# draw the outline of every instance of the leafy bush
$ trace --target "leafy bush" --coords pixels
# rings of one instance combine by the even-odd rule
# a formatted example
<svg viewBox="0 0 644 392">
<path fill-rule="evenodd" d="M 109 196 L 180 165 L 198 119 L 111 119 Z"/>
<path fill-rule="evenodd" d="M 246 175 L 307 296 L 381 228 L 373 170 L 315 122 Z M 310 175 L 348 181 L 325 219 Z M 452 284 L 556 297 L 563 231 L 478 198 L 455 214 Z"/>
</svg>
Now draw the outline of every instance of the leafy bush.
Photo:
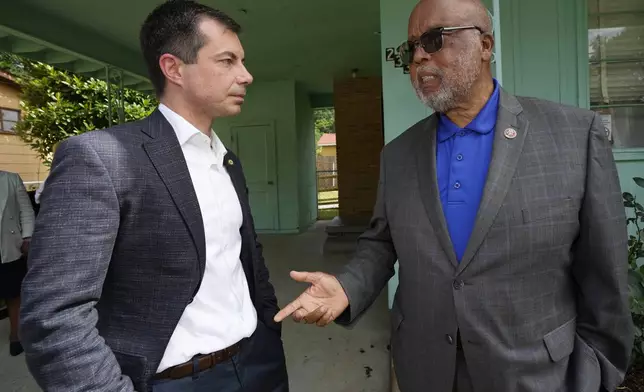
<svg viewBox="0 0 644 392">
<path fill-rule="evenodd" d="M 3 53 L 0 57 L 0 69 L 4 68 L 12 74 L 20 85 L 22 90 L 22 118 L 16 126 L 16 131 L 20 138 L 34 149 L 45 163 L 50 163 L 54 146 L 65 138 L 92 130 L 109 127 L 108 84 L 104 81 L 92 78 L 86 78 L 59 70 L 49 65 L 23 59 Z M 153 97 L 131 89 L 123 89 L 125 121 L 138 120 L 150 114 L 158 104 Z M 114 99 L 111 110 L 113 123 L 119 118 L 118 109 Z M 112 95 L 117 91 L 117 87 L 112 84 Z"/>
<path fill-rule="evenodd" d="M 315 138 L 316 146 L 320 139 L 324 133 L 335 133 L 335 115 L 334 108 L 319 108 L 314 110 L 314 120 Z M 320 154 L 322 149 L 318 147 L 316 150 L 317 154 Z"/>
<path fill-rule="evenodd" d="M 635 342 L 632 362 L 640 364 L 644 362 L 644 261 L 644 243 L 643 239 L 644 231 L 644 208 L 641 204 L 637 202 L 635 196 L 628 192 L 624 192 L 623 197 L 624 205 L 627 209 L 628 214 L 627 219 L 627 224 L 632 225 L 633 231 L 629 236 L 628 245 L 629 280 L 630 298 L 630 307 L 635 327 Z M 644 178 L 636 177 L 632 179 L 638 186 L 644 188 Z"/>
</svg>

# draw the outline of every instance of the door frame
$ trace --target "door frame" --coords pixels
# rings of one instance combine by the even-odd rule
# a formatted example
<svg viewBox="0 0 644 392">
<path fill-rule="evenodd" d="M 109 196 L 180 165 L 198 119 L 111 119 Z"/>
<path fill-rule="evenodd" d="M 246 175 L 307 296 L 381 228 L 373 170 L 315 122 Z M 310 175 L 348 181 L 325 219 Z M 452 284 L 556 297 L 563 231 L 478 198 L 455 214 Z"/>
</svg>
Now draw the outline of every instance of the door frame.
<svg viewBox="0 0 644 392">
<path fill-rule="evenodd" d="M 280 199 L 279 163 L 278 155 L 277 130 L 274 119 L 268 119 L 266 120 L 240 121 L 232 121 L 229 125 L 231 141 L 235 153 L 238 157 L 243 165 L 244 163 L 239 154 L 239 139 L 234 129 L 241 127 L 268 126 L 273 130 L 273 145 L 272 152 L 275 158 L 274 172 L 275 184 L 275 194 L 276 198 L 275 203 L 275 215 L 273 219 L 276 227 L 272 230 L 255 229 L 257 233 L 268 233 L 279 232 L 281 228 Z M 244 173 L 245 181 L 246 179 L 246 174 Z M 249 196 L 249 206 L 250 204 L 250 194 Z M 251 207 L 251 215 L 252 213 L 252 205 Z"/>
</svg>

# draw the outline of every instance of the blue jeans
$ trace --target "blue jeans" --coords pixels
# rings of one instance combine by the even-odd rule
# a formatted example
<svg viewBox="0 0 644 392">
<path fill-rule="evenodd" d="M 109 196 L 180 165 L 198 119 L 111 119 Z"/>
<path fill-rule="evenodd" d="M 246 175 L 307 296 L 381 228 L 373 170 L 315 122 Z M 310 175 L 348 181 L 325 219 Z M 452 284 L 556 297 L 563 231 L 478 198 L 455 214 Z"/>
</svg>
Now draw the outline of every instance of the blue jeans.
<svg viewBox="0 0 644 392">
<path fill-rule="evenodd" d="M 152 392 L 289 392 L 288 379 L 282 342 L 278 332 L 266 327 L 262 321 L 258 321 L 257 329 L 250 338 L 242 342 L 240 352 L 229 360 L 209 369 L 181 379 L 173 380 L 156 380 L 151 382 Z"/>
</svg>

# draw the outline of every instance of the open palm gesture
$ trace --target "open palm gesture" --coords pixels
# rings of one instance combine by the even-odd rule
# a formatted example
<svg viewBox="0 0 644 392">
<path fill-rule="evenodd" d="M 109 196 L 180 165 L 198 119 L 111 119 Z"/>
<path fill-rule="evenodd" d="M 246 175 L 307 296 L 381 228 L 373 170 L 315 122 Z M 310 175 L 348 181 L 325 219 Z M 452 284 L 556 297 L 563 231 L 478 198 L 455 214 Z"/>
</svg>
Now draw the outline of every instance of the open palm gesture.
<svg viewBox="0 0 644 392">
<path fill-rule="evenodd" d="M 319 326 L 324 326 L 330 323 L 338 317 L 348 307 L 349 302 L 345 292 L 338 280 L 332 275 L 320 272 L 300 272 L 292 271 L 290 274 L 291 278 L 297 281 L 311 284 L 301 295 L 278 312 L 274 319 L 276 322 L 280 322 L 290 315 L 297 322 L 303 321 L 308 324 L 316 324 Z"/>
</svg>

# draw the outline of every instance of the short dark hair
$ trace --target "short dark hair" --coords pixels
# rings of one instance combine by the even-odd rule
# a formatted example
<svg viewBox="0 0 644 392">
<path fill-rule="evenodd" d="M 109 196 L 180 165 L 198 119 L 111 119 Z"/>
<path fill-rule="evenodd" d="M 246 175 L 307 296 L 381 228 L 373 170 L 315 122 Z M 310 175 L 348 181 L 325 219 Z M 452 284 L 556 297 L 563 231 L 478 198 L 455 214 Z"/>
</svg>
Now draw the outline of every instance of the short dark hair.
<svg viewBox="0 0 644 392">
<path fill-rule="evenodd" d="M 195 63 L 200 49 L 206 44 L 205 39 L 199 28 L 199 24 L 205 17 L 215 20 L 234 33 L 239 34 L 241 30 L 241 26 L 229 16 L 223 12 L 190 0 L 169 0 L 155 8 L 148 16 L 141 28 L 140 35 L 140 45 L 148 70 L 149 76 L 158 96 L 163 94 L 166 82 L 165 77 L 159 65 L 159 58 L 166 53 L 172 54 L 188 64 Z"/>
</svg>

